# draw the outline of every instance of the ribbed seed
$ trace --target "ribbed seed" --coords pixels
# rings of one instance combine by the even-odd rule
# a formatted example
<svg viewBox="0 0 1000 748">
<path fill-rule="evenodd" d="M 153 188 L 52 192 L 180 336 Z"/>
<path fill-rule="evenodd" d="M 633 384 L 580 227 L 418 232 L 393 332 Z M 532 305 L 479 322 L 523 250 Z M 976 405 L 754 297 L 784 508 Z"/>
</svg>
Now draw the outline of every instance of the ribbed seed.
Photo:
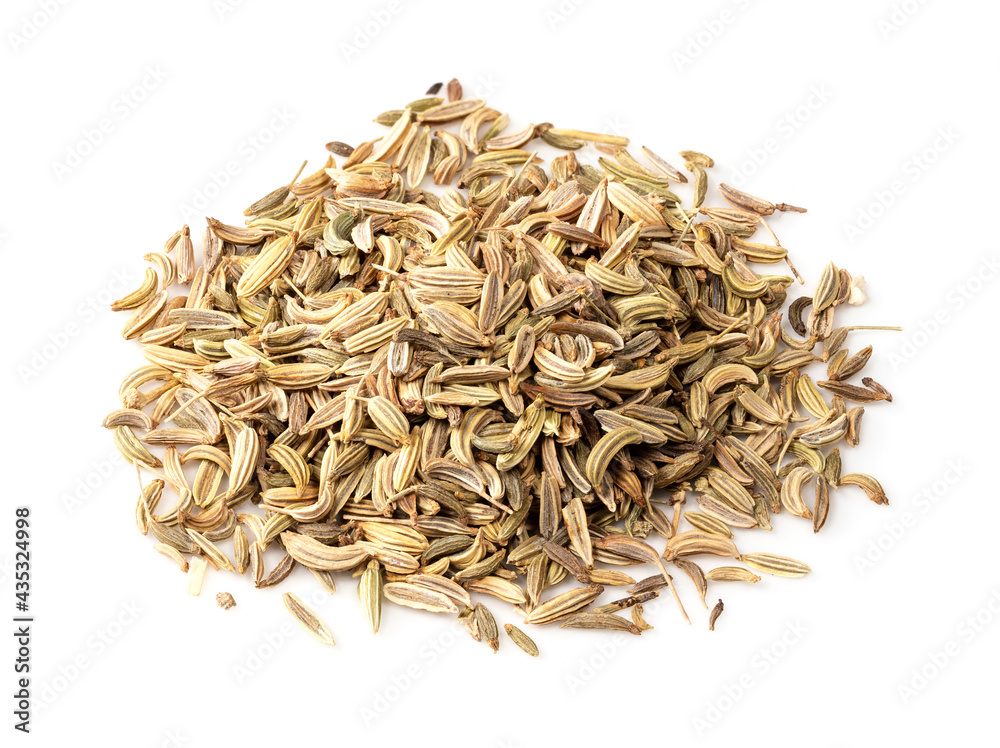
<svg viewBox="0 0 1000 748">
<path fill-rule="evenodd" d="M 860 487 L 864 490 L 869 499 L 878 504 L 887 504 L 889 503 L 885 493 L 880 483 L 873 477 L 869 475 L 860 473 L 850 473 L 841 476 L 839 482 L 839 486 L 851 485 Z"/>
<path fill-rule="evenodd" d="M 373 633 L 378 633 L 381 617 L 383 590 L 383 580 L 379 563 L 374 560 L 370 560 L 367 565 L 359 580 L 358 592 L 366 622 Z"/>
<path fill-rule="evenodd" d="M 574 549 L 580 556 L 587 567 L 592 567 L 594 562 L 590 535 L 587 526 L 586 512 L 580 497 L 575 497 L 563 508 L 562 512 L 569 539 Z"/>
<path fill-rule="evenodd" d="M 442 593 L 419 586 L 403 582 L 392 582 L 385 584 L 383 591 L 386 598 L 395 603 L 400 605 L 430 612 L 458 613 L 459 609 L 452 599 Z"/>
<path fill-rule="evenodd" d="M 588 586 L 574 589 L 558 595 L 532 609 L 525 617 L 524 622 L 531 624 L 546 624 L 564 619 L 586 607 L 603 592 L 603 587 L 599 585 L 590 585 Z"/>
<path fill-rule="evenodd" d="M 740 560 L 759 571 L 778 576 L 793 577 L 803 576 L 811 571 L 810 567 L 797 560 L 769 553 L 754 553 L 738 556 Z"/>
<path fill-rule="evenodd" d="M 622 427 L 611 430 L 602 437 L 591 451 L 586 463 L 585 473 L 592 486 L 599 486 L 613 458 L 623 449 L 627 446 L 639 443 L 642 439 L 642 435 L 636 429 L 629 427 Z"/>
<path fill-rule="evenodd" d="M 539 651 L 533 640 L 512 624 L 507 623 L 503 628 L 511 640 L 521 649 L 532 657 L 538 657 Z"/>
<path fill-rule="evenodd" d="M 331 633 L 325 624 L 297 597 L 291 593 L 284 593 L 282 597 L 286 607 L 296 620 L 313 636 L 325 644 L 333 646 L 335 642 Z"/>
<path fill-rule="evenodd" d="M 708 581 L 723 581 L 725 582 L 738 581 L 753 583 L 760 581 L 760 577 L 754 574 L 747 569 L 740 567 L 725 566 L 717 567 L 705 573 L 705 576 Z"/>
</svg>

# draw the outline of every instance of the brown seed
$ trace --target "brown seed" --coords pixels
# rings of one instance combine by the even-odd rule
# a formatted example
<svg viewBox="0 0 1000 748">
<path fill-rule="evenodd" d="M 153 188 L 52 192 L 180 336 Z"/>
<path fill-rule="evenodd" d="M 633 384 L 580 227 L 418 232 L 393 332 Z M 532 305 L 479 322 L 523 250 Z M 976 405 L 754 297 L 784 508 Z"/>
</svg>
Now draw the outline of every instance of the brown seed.
<svg viewBox="0 0 1000 748">
<path fill-rule="evenodd" d="M 816 487 L 815 504 L 813 514 L 813 526 L 814 532 L 819 532 L 825 523 L 828 515 L 829 507 L 829 483 L 824 474 L 817 475 Z"/>
<path fill-rule="evenodd" d="M 720 598 L 717 603 L 711 611 L 709 619 L 709 630 L 714 631 L 715 624 L 720 616 L 724 609 L 724 604 Z"/>
</svg>

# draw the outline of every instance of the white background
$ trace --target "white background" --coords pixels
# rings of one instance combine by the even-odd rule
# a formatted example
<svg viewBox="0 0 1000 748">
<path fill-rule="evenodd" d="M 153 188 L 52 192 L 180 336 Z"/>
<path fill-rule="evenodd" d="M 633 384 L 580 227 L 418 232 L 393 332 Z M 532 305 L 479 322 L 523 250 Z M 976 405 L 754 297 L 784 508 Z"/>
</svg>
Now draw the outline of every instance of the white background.
<svg viewBox="0 0 1000 748">
<path fill-rule="evenodd" d="M 996 247 L 992 215 L 997 155 L 995 3 L 897 1 L 652 3 L 268 2 L 10 2 L 0 12 L 3 117 L 0 246 L 4 275 L 4 531 L 0 536 L 0 610 L 13 617 L 13 505 L 32 507 L 33 734 L 16 739 L 47 746 L 103 743 L 132 746 L 350 742 L 541 747 L 549 743 L 624 738 L 684 745 L 864 746 L 978 741 L 995 745 L 996 668 L 1000 647 L 1000 576 L 996 563 Z M 854 324 L 903 325 L 906 332 L 856 333 L 850 348 L 877 347 L 868 372 L 892 391 L 896 401 L 867 408 L 861 448 L 845 450 L 845 470 L 876 473 L 887 489 L 891 506 L 877 507 L 852 488 L 836 492 L 828 526 L 816 537 L 807 522 L 781 514 L 773 532 L 739 536 L 740 548 L 802 557 L 816 572 L 805 579 L 710 587 L 727 608 L 712 634 L 690 586 L 679 580 L 695 624 L 687 628 L 668 602 L 646 608 L 655 629 L 621 644 L 597 633 L 534 628 L 542 656 L 534 661 L 506 642 L 495 657 L 442 617 L 388 608 L 377 638 L 366 631 L 351 578 L 331 598 L 301 569 L 276 590 L 255 591 L 246 579 L 210 573 L 200 599 L 184 593 L 185 578 L 134 528 L 135 475 L 114 459 L 111 435 L 99 427 L 123 375 L 141 361 L 137 346 L 118 337 L 126 316 L 109 313 L 107 302 L 138 284 L 145 252 L 154 251 L 187 218 L 200 236 L 203 214 L 238 223 L 246 205 L 290 178 L 302 160 L 319 169 L 329 139 L 356 143 L 380 132 L 371 117 L 421 96 L 431 83 L 454 77 L 520 125 L 529 122 L 621 133 L 669 158 L 686 147 L 714 155 L 713 184 L 735 181 L 762 197 L 809 207 L 808 215 L 781 215 L 773 223 L 810 285 L 828 259 L 867 278 L 871 301 L 844 318 Z M 327 649 L 291 624 L 279 598 L 288 589 L 311 602 L 336 634 L 337 647 Z M 5 636 L 0 693 L 14 693 L 12 636 Z M 239 607 L 223 612 L 213 601 L 220 589 L 233 592 Z M 5 697 L 1 730 L 13 733 L 12 699 Z M 500 603 L 490 605 L 503 623 L 518 616 Z"/>
</svg>

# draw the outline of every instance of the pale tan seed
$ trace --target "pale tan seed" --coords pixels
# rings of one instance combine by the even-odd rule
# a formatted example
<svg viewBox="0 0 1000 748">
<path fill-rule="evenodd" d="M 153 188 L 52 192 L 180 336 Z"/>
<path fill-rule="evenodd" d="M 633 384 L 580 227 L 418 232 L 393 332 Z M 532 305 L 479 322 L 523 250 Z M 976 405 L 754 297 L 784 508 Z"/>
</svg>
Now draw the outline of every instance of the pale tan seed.
<svg viewBox="0 0 1000 748">
<path fill-rule="evenodd" d="M 383 579 L 379 563 L 374 560 L 370 560 L 360 578 L 358 588 L 358 593 L 362 603 L 362 609 L 366 622 L 373 633 L 377 633 L 379 629 L 381 616 L 383 591 Z"/>
<path fill-rule="evenodd" d="M 863 489 L 870 500 L 878 504 L 888 504 L 888 500 L 880 483 L 873 477 L 869 475 L 861 473 L 851 473 L 840 476 L 839 486 L 850 485 L 857 486 Z"/>
<path fill-rule="evenodd" d="M 580 556 L 587 567 L 592 567 L 594 562 L 591 539 L 587 525 L 587 516 L 581 498 L 577 496 L 562 508 L 562 513 L 571 544 L 576 552 Z"/>
<path fill-rule="evenodd" d="M 429 612 L 442 613 L 458 613 L 459 609 L 452 599 L 442 593 L 419 586 L 403 582 L 391 582 L 384 585 L 384 594 L 386 598 L 397 604 Z"/>
<path fill-rule="evenodd" d="M 712 581 L 726 581 L 724 582 L 739 581 L 754 583 L 759 582 L 761 578 L 743 567 L 724 566 L 715 568 L 706 572 L 705 576 L 707 580 Z"/>
<path fill-rule="evenodd" d="M 611 613 L 585 612 L 575 614 L 562 621 L 559 628 L 574 628 L 594 630 L 622 631 L 637 635 L 642 632 L 634 623 Z"/>
<path fill-rule="evenodd" d="M 310 634 L 323 643 L 330 646 L 334 646 L 335 642 L 331 632 L 318 616 L 297 597 L 291 593 L 283 593 L 282 598 L 285 606 L 293 616 Z"/>
<path fill-rule="evenodd" d="M 470 592 L 477 592 L 487 594 L 514 605 L 524 604 L 527 600 L 524 590 L 520 586 L 509 580 L 494 576 L 488 576 L 469 580 L 465 584 L 465 588 Z"/>
<path fill-rule="evenodd" d="M 137 289 L 111 304 L 111 309 L 114 311 L 131 310 L 140 307 L 150 300 L 156 293 L 158 286 L 159 277 L 153 269 L 147 267 L 142 281 Z"/>
<path fill-rule="evenodd" d="M 188 594 L 195 596 L 199 596 L 203 585 L 205 575 L 207 570 L 208 562 L 204 556 L 194 556 L 190 562 L 188 573 L 187 590 Z"/>
<path fill-rule="evenodd" d="M 815 477 L 815 473 L 811 467 L 801 466 L 793 469 L 784 479 L 781 489 L 781 502 L 785 509 L 796 516 L 812 519 L 814 515 L 804 502 L 803 492 L 805 485 Z"/>
<path fill-rule="evenodd" d="M 697 529 L 707 533 L 723 535 L 728 538 L 733 538 L 731 529 L 723 520 L 716 516 L 694 511 L 686 511 L 683 516 L 691 525 Z"/>
<path fill-rule="evenodd" d="M 187 534 L 199 547 L 207 559 L 213 563 L 216 567 L 235 572 L 235 568 L 223 552 L 213 543 L 196 531 L 190 528 L 186 528 Z"/>
<path fill-rule="evenodd" d="M 237 527 L 234 532 L 233 538 L 234 542 L 234 551 L 235 567 L 236 573 L 241 575 L 245 573 L 249 565 L 249 551 L 250 545 L 247 537 L 244 531 L 241 527 Z"/>
<path fill-rule="evenodd" d="M 586 607 L 602 593 L 604 588 L 599 585 L 590 585 L 562 593 L 535 607 L 524 618 L 525 624 L 545 624 L 564 619 Z"/>
<path fill-rule="evenodd" d="M 588 457 L 585 470 L 587 478 L 594 487 L 600 484 L 613 458 L 623 449 L 627 446 L 638 443 L 642 440 L 642 436 L 637 429 L 629 427 L 614 428 L 604 435 L 593 448 Z"/>
<path fill-rule="evenodd" d="M 633 622 L 640 631 L 652 630 L 654 627 L 645 621 L 643 615 L 644 611 L 641 603 L 637 603 L 631 607 L 631 613 L 630 614 Z"/>
<path fill-rule="evenodd" d="M 410 430 L 408 420 L 401 410 L 385 397 L 377 396 L 367 401 L 367 413 L 377 427 L 397 443 L 408 442 Z"/>
<path fill-rule="evenodd" d="M 250 264 L 242 274 L 236 286 L 236 297 L 241 298 L 249 298 L 258 294 L 285 271 L 296 247 L 298 235 L 295 231 L 285 236 L 278 238 L 265 247 Z"/>
<path fill-rule="evenodd" d="M 595 568 L 587 570 L 587 578 L 589 582 L 606 586 L 625 586 L 635 584 L 636 580 L 630 576 L 622 572 L 610 569 Z"/>
<path fill-rule="evenodd" d="M 682 558 L 677 558 L 672 561 L 674 565 L 686 573 L 695 585 L 705 609 L 707 609 L 707 604 L 705 598 L 707 591 L 707 580 L 705 574 L 699 565 L 688 559 Z M 662 580 L 663 577 L 656 578 Z"/>
<path fill-rule="evenodd" d="M 668 540 L 664 557 L 671 561 L 679 557 L 705 553 L 713 555 L 738 557 L 738 552 L 734 543 L 727 537 L 695 531 L 685 531 L 678 534 Z"/>
<path fill-rule="evenodd" d="M 793 577 L 803 576 L 811 571 L 810 567 L 797 560 L 769 553 L 753 553 L 739 556 L 740 560 L 759 571 L 778 576 Z"/>
<path fill-rule="evenodd" d="M 507 365 L 511 372 L 517 374 L 523 371 L 531 363 L 535 348 L 535 338 L 534 329 L 528 325 L 523 325 L 518 331 L 508 354 Z"/>
<path fill-rule="evenodd" d="M 553 135 L 568 138 L 576 139 L 595 143 L 599 143 L 622 146 L 627 146 L 629 142 L 628 138 L 623 136 L 597 133 L 587 131 L 567 129 L 558 129 L 552 128 L 549 132 Z"/>
<path fill-rule="evenodd" d="M 365 548 L 354 545 L 339 547 L 328 546 L 313 538 L 295 532 L 281 532 L 280 536 L 286 550 L 291 557 L 306 567 L 323 571 L 346 571 L 354 568 L 369 558 L 370 554 Z"/>
<path fill-rule="evenodd" d="M 461 99 L 447 102 L 430 108 L 418 114 L 417 119 L 421 122 L 441 123 L 463 118 L 483 108 L 486 104 L 485 99 L 479 98 L 475 99 Z"/>
<path fill-rule="evenodd" d="M 166 544 L 161 543 L 153 546 L 154 550 L 175 562 L 183 573 L 187 573 L 189 569 L 189 564 L 186 558 L 175 548 Z"/>
</svg>

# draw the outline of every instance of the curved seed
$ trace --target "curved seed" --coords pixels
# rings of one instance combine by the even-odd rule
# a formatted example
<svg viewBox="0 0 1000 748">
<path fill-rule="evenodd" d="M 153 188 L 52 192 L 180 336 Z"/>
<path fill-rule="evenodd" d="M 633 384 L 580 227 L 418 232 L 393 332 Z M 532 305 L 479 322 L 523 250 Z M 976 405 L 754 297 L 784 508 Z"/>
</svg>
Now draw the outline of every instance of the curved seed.
<svg viewBox="0 0 1000 748">
<path fill-rule="evenodd" d="M 873 477 L 867 474 L 855 473 L 850 473 L 840 476 L 839 486 L 851 485 L 860 487 L 864 490 L 869 499 L 878 504 L 887 504 L 889 503 L 881 484 Z"/>
<path fill-rule="evenodd" d="M 801 466 L 793 469 L 784 479 L 780 492 L 782 506 L 793 515 L 809 519 L 813 519 L 813 514 L 805 503 L 803 495 L 805 484 L 814 478 L 815 472 L 811 467 Z"/>
<path fill-rule="evenodd" d="M 295 560 L 308 568 L 324 571 L 346 571 L 352 569 L 369 558 L 371 554 L 364 547 L 360 547 L 356 544 L 338 547 L 328 546 L 308 536 L 292 532 L 281 532 L 280 537 L 288 554 Z"/>
<path fill-rule="evenodd" d="M 158 286 L 158 276 L 156 272 L 150 268 L 145 269 L 143 280 L 137 289 L 111 304 L 111 310 L 116 311 L 129 310 L 137 308 L 148 302 L 156 293 Z"/>
<path fill-rule="evenodd" d="M 593 448 L 586 462 L 585 473 L 592 486 L 600 485 L 613 458 L 625 447 L 642 441 L 642 436 L 636 429 L 628 427 L 620 427 L 612 430 L 604 435 Z"/>
<path fill-rule="evenodd" d="M 708 581 L 726 581 L 724 582 L 739 581 L 754 583 L 759 582 L 761 578 L 750 571 L 741 567 L 725 566 L 723 567 L 718 567 L 707 572 L 705 576 Z"/>
</svg>

